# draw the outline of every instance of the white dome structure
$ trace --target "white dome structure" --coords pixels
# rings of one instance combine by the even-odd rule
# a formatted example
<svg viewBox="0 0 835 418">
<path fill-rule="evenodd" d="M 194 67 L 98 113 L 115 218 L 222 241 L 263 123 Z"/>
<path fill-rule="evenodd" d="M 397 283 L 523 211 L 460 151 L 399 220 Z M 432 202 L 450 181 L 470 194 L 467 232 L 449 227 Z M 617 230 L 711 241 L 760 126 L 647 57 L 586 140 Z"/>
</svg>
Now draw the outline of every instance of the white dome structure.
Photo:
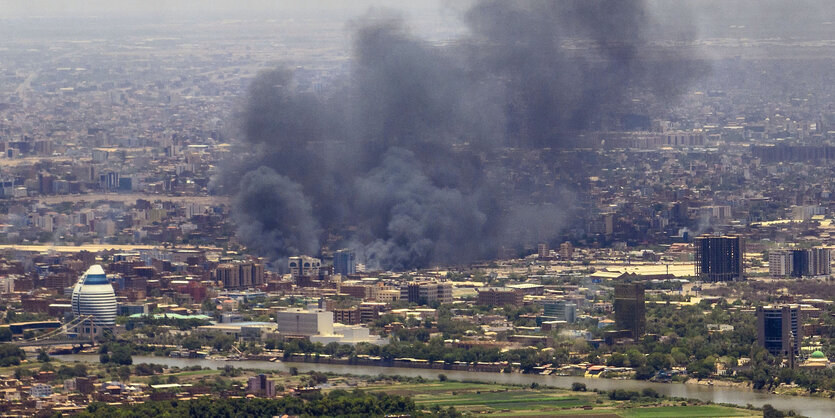
<svg viewBox="0 0 835 418">
<path fill-rule="evenodd" d="M 74 287 L 71 302 L 74 316 L 92 316 L 92 321 L 87 321 L 78 327 L 79 333 L 97 335 L 103 331 L 114 327 L 117 314 L 117 304 L 114 289 L 109 282 L 103 269 L 100 265 L 93 265 L 81 277 Z"/>
</svg>

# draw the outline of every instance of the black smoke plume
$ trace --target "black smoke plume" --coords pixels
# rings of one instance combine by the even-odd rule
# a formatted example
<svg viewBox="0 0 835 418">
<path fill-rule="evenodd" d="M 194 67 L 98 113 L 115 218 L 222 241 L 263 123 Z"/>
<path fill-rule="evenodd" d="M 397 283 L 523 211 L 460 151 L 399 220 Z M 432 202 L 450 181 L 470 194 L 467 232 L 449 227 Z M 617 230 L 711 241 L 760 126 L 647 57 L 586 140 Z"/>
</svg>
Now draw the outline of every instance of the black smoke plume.
<svg viewBox="0 0 835 418">
<path fill-rule="evenodd" d="M 441 47 L 412 36 L 397 16 L 375 13 L 354 23 L 354 55 L 350 74 L 324 94 L 300 93 L 289 70 L 281 69 L 261 73 L 251 86 L 242 117 L 244 144 L 215 181 L 235 195 L 235 217 L 241 242 L 273 260 L 301 253 L 317 253 L 324 244 L 352 246 L 370 268 L 407 269 L 442 263 L 462 263 L 495 256 L 499 246 L 518 247 L 554 239 L 565 225 L 574 206 L 571 194 L 558 185 L 534 196 L 513 182 L 517 166 L 506 163 L 507 148 L 530 150 L 574 146 L 578 131 L 599 128 L 607 117 L 624 109 L 637 96 L 668 104 L 705 70 L 691 57 L 653 45 L 649 32 L 655 26 L 643 1 L 624 0 L 508 1 L 479 1 L 463 15 L 470 34 Z"/>
</svg>

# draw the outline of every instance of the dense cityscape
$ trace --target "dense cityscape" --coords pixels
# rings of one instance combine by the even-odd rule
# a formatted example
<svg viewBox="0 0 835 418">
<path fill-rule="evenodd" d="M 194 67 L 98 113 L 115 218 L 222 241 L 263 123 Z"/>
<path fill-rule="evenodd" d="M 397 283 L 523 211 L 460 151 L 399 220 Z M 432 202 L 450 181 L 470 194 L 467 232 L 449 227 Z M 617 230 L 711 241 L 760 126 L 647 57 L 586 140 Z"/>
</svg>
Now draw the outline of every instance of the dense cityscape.
<svg viewBox="0 0 835 418">
<path fill-rule="evenodd" d="M 835 410 L 835 288 L 831 255 L 835 243 L 835 33 L 825 1 L 804 0 L 802 8 L 821 12 L 805 21 L 773 25 L 783 2 L 773 1 L 758 18 L 749 5 L 732 18 L 722 6 L 669 21 L 674 12 L 655 2 L 627 2 L 611 15 L 581 2 L 474 2 L 470 7 L 412 6 L 398 18 L 367 5 L 293 6 L 253 14 L 148 17 L 30 16 L 28 10 L 0 18 L 0 373 L 0 413 L 4 416 L 343 416 L 582 415 L 611 417 L 658 416 L 831 416 Z"/>
</svg>

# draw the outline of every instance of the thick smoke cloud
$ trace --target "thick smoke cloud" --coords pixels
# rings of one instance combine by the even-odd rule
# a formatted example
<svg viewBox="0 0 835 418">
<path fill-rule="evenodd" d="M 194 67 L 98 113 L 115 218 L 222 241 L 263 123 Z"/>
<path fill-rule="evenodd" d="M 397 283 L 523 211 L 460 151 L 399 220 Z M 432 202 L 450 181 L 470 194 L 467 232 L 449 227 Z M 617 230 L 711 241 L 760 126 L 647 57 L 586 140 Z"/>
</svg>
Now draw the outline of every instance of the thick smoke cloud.
<svg viewBox="0 0 835 418">
<path fill-rule="evenodd" d="M 441 263 L 461 263 L 494 256 L 499 246 L 516 247 L 551 240 L 564 228 L 573 205 L 571 195 L 558 187 L 543 195 L 531 196 L 513 185 L 513 167 L 507 166 L 502 153 L 509 147 L 527 149 L 573 146 L 578 131 L 597 128 L 639 95 L 658 101 L 672 101 L 704 69 L 690 58 L 652 46 L 647 30 L 654 25 L 642 1 L 479 1 L 462 16 L 471 34 L 446 46 L 436 46 L 410 35 L 399 17 L 376 13 L 354 23 L 354 56 L 350 75 L 325 93 L 316 95 L 297 91 L 291 71 L 279 69 L 262 73 L 252 84 L 242 118 L 243 143 L 236 161 L 229 161 L 215 183 L 236 195 L 234 210 L 241 242 L 275 260 L 300 253 L 317 253 L 323 245 L 353 246 L 370 268 L 407 269 Z"/>
<path fill-rule="evenodd" d="M 240 236 L 248 240 L 249 247 L 266 256 L 273 258 L 283 256 L 288 253 L 314 253 L 319 250 L 318 236 L 320 232 L 318 223 L 312 215 L 312 208 L 300 185 L 285 177 L 278 174 L 271 168 L 261 166 L 243 175 L 240 183 L 241 187 L 234 200 L 233 212 Z"/>
<path fill-rule="evenodd" d="M 356 193 L 361 197 L 358 205 L 361 213 L 386 219 L 385 229 L 374 235 L 378 237 L 366 247 L 364 257 L 370 264 L 386 266 L 395 269 L 404 269 L 427 264 L 432 261 L 443 262 L 454 262 L 457 257 L 468 259 L 479 256 L 478 251 L 472 251 L 474 244 L 470 240 L 479 238 L 472 232 L 484 231 L 487 216 L 479 207 L 476 196 L 455 188 L 444 188 L 436 186 L 423 172 L 416 155 L 402 148 L 392 148 L 387 152 L 380 166 L 372 170 L 367 177 L 358 179 Z M 384 209 L 385 213 L 379 213 L 380 208 Z"/>
</svg>

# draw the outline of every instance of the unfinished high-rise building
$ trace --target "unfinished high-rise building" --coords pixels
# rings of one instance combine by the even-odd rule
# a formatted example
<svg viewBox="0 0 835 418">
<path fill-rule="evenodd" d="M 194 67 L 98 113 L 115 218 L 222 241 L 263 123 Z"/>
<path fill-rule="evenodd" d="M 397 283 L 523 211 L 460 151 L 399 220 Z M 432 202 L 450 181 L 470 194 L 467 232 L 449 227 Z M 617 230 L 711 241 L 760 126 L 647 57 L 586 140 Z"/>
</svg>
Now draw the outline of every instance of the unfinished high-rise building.
<svg viewBox="0 0 835 418">
<path fill-rule="evenodd" d="M 738 236 L 719 236 L 703 235 L 694 239 L 695 269 L 695 274 L 705 281 L 713 282 L 742 280 L 744 276 L 743 256 L 744 246 L 744 240 Z"/>
</svg>

